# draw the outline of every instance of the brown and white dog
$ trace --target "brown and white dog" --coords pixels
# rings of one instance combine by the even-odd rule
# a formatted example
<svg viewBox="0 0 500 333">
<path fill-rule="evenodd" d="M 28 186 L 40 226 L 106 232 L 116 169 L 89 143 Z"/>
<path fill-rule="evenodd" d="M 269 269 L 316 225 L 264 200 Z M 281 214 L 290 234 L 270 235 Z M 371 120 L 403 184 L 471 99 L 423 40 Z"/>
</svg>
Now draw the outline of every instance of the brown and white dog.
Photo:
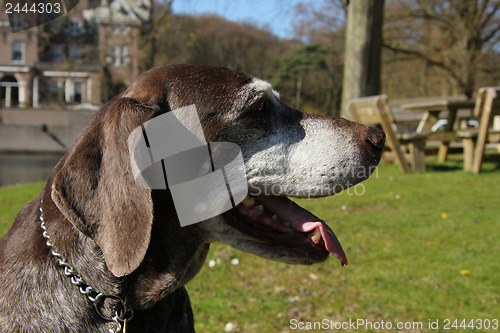
<svg viewBox="0 0 500 333">
<path fill-rule="evenodd" d="M 295 264 L 310 264 L 324 261 L 330 252 L 346 266 L 347 259 L 334 233 L 322 220 L 290 201 L 287 197 L 319 197 L 332 195 L 367 178 L 380 159 L 385 138 L 384 132 L 340 118 L 303 113 L 286 105 L 268 83 L 246 74 L 218 67 L 178 65 L 152 69 L 139 77 L 128 89 L 108 102 L 85 127 L 51 174 L 42 193 L 22 209 L 10 230 L 0 243 L 0 332 L 107 332 L 115 329 L 127 319 L 127 332 L 194 332 L 193 316 L 184 285 L 194 277 L 202 267 L 211 242 L 222 241 L 236 248 L 267 258 Z M 180 227 L 169 190 L 150 190 L 136 186 L 131 171 L 127 142 L 130 132 L 148 120 L 163 113 L 193 104 L 197 107 L 206 140 L 234 142 L 242 149 L 250 196 L 235 208 L 215 218 L 185 227 Z M 39 227 L 43 220 L 46 233 Z"/>
</svg>

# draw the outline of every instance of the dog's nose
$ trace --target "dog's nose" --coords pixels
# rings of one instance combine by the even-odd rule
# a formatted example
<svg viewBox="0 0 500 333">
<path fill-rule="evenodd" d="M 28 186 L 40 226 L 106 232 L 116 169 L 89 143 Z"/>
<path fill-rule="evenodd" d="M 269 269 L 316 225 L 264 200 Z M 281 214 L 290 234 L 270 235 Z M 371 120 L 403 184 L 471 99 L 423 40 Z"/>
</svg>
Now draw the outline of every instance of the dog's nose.
<svg viewBox="0 0 500 333">
<path fill-rule="evenodd" d="M 381 150 L 384 146 L 386 136 L 384 132 L 381 130 L 377 128 L 373 127 L 368 127 L 368 129 L 366 133 L 366 141 L 367 141 L 373 146 Z"/>
</svg>

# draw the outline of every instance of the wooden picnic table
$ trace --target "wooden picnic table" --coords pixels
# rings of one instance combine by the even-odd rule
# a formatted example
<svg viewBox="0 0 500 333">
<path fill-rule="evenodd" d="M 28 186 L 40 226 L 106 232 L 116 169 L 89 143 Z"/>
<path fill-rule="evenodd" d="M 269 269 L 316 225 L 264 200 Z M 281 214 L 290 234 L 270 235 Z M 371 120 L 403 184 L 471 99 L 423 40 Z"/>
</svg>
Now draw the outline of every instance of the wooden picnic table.
<svg viewBox="0 0 500 333">
<path fill-rule="evenodd" d="M 401 107 L 407 112 L 425 112 L 418 126 L 416 131 L 420 133 L 428 133 L 432 132 L 432 127 L 439 119 L 440 113 L 447 110 L 447 123 L 444 132 L 435 132 L 428 136 L 428 141 L 440 141 L 441 143 L 438 154 L 438 161 L 443 162 L 446 160 L 450 142 L 456 140 L 457 138 L 456 128 L 454 126 L 458 111 L 465 109 L 472 110 L 475 105 L 475 100 L 471 99 L 462 99 L 454 97 L 456 98 L 440 98 L 423 101 L 402 104 Z"/>
</svg>

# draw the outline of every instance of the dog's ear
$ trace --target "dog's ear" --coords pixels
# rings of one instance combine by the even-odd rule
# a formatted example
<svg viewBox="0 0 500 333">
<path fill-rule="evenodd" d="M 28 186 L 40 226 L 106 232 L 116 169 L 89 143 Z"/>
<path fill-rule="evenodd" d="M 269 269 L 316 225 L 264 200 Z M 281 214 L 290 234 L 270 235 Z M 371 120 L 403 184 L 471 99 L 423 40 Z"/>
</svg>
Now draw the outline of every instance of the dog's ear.
<svg viewBox="0 0 500 333">
<path fill-rule="evenodd" d="M 100 110 L 99 114 L 90 121 L 57 167 L 53 180 L 51 196 L 56 205 L 69 221 L 80 231 L 93 239 L 100 247 L 108 267 L 113 274 L 118 277 L 130 274 L 141 264 L 149 245 L 153 216 L 153 208 L 151 196 L 151 190 L 142 188 L 136 185 L 132 174 L 127 142 L 128 136 L 132 130 L 153 116 L 155 110 L 127 98 L 115 98 Z"/>
</svg>

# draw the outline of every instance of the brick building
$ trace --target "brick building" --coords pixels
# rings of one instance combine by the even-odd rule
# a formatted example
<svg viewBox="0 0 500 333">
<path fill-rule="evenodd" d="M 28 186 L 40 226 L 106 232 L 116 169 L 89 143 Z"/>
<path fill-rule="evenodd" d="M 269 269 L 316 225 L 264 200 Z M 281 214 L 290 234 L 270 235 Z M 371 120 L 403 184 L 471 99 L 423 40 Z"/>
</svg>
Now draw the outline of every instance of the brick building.
<svg viewBox="0 0 500 333">
<path fill-rule="evenodd" d="M 84 103 L 100 104 L 114 94 L 113 87 L 120 88 L 129 84 L 139 73 L 139 46 L 141 27 L 150 21 L 152 8 L 151 0 L 80 0 L 76 6 L 65 15 L 41 26 L 13 33 L 5 10 L 0 11 L 0 107 L 61 107 Z M 23 24 L 22 17 L 18 16 L 15 24 Z"/>
</svg>

